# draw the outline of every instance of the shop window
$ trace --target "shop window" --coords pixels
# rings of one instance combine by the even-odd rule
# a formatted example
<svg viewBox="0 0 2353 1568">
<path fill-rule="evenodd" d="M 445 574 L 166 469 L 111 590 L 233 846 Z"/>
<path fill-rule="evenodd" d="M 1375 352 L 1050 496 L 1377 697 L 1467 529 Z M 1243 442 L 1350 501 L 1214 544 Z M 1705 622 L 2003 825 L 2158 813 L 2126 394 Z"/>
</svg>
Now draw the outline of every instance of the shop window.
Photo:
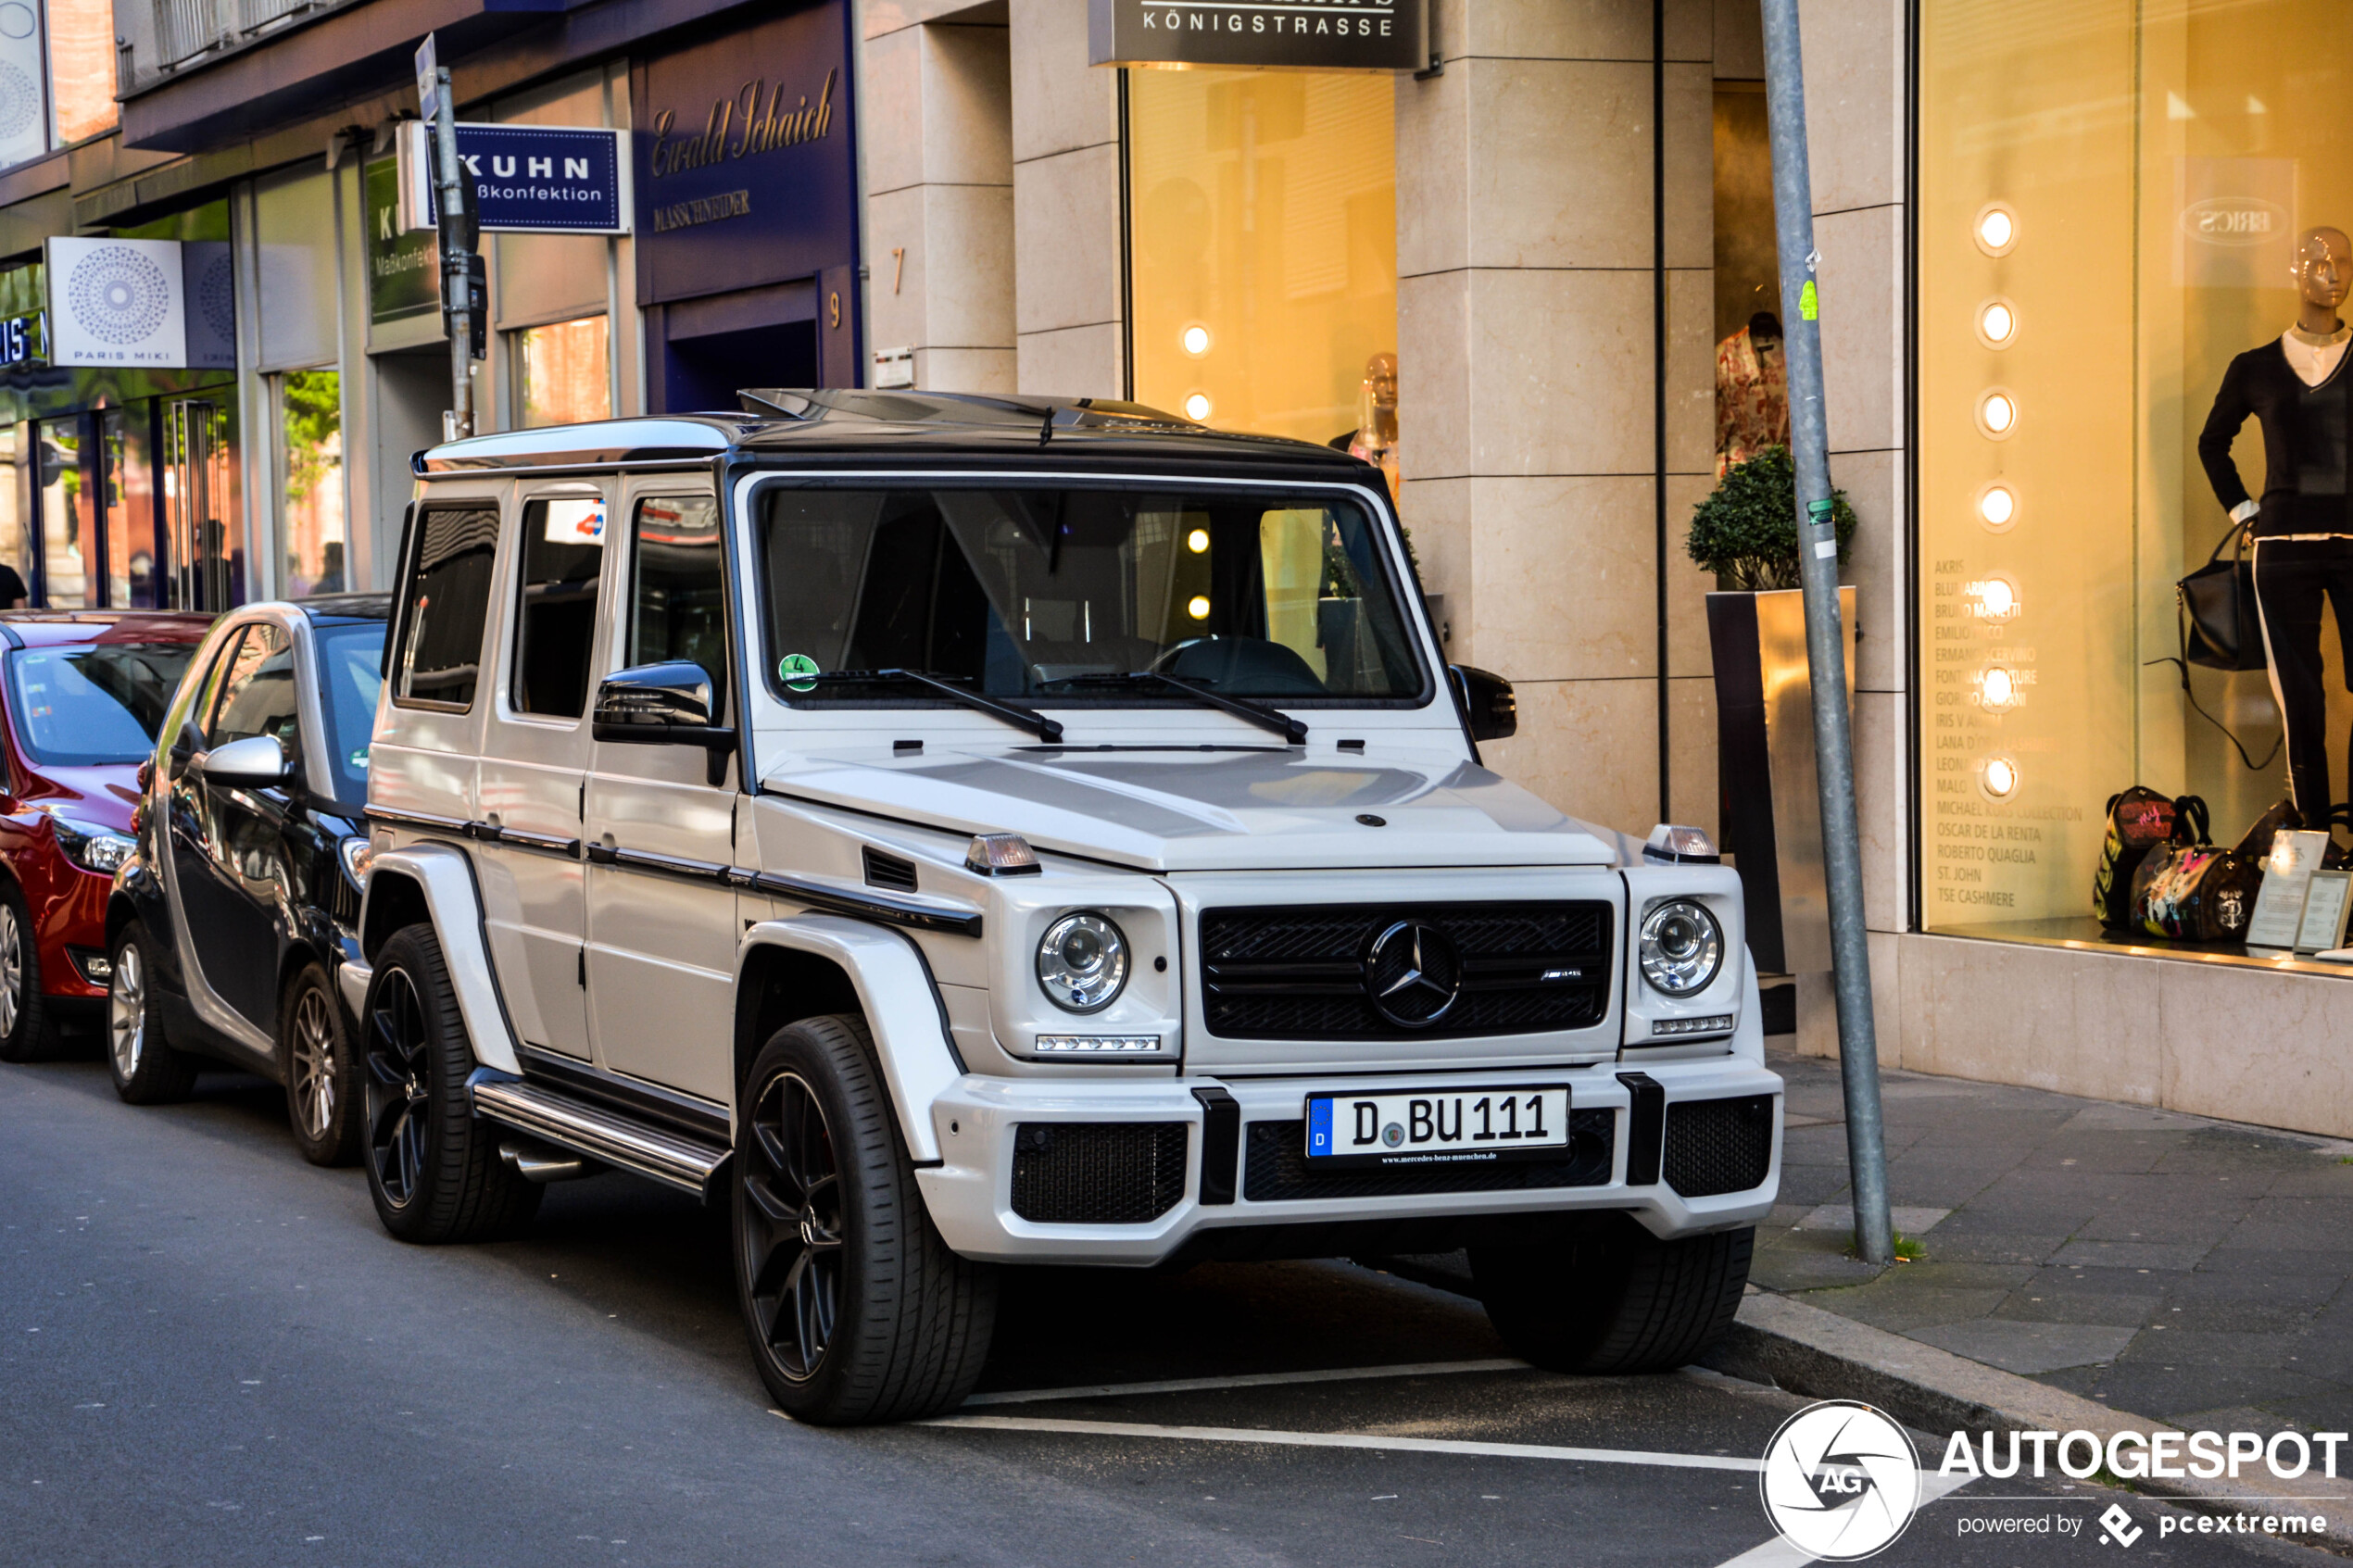
<svg viewBox="0 0 2353 1568">
<path fill-rule="evenodd" d="M 1214 425 L 1358 447 L 1393 470 L 1399 448 L 1395 420 L 1397 292 L 1393 83 L 1386 75 L 1201 70 L 1129 72 L 1127 151 L 1132 198 L 1132 357 L 1136 399 Z"/>
<path fill-rule="evenodd" d="M 279 519 L 284 595 L 289 597 L 346 591 L 348 586 L 346 554 L 347 543 L 339 373 L 332 369 L 290 371 L 271 379 L 276 409 L 283 501 Z"/>
<path fill-rule="evenodd" d="M 2353 266 L 2353 175 L 2338 154 L 2353 45 L 2331 0 L 2159 7 L 2095 0 L 2056 13 L 2029 0 L 1926 0 L 1921 21 L 1918 320 L 1920 907 L 1927 928 L 2042 939 L 2099 936 L 2091 897 L 2110 797 L 2133 784 L 2206 798 L 2215 839 L 2228 847 L 2287 796 L 2315 828 L 2348 793 L 2346 633 L 2353 630 L 2353 517 L 2345 458 L 2348 383 L 2340 306 Z M 2183 667 L 2174 582 L 2217 549 L 2230 561 L 2248 523 L 2271 643 L 2238 671 Z"/>
<path fill-rule="evenodd" d="M 611 410 L 607 317 L 599 315 L 523 330 L 513 334 L 517 383 L 518 425 L 527 428 L 609 418 Z"/>
<path fill-rule="evenodd" d="M 47 0 L 49 73 L 56 140 L 61 145 L 80 142 L 115 128 L 118 119 L 115 17 L 111 0 Z M 8 19 L 0 13 L 0 30 Z"/>
</svg>

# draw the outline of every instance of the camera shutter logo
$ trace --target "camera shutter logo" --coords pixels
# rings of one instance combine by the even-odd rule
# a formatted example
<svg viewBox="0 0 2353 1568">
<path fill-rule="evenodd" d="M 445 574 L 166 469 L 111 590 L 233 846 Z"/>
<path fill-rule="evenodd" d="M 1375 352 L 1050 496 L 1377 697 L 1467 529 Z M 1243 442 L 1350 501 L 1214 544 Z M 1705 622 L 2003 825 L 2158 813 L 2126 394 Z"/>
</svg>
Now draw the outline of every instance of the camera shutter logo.
<svg viewBox="0 0 2353 1568">
<path fill-rule="evenodd" d="M 109 245 L 94 249 L 75 264 L 67 281 L 67 300 L 81 328 L 92 337 L 115 345 L 135 344 L 151 336 L 165 323 L 170 303 L 169 284 L 161 270 L 141 254 L 126 246 Z"/>
<path fill-rule="evenodd" d="M 1856 1401 L 1818 1402 L 1789 1419 L 1768 1444 L 1759 1488 L 1768 1518 L 1784 1539 L 1818 1560 L 1848 1562 L 1871 1556 L 1894 1542 L 1908 1524 L 1919 1501 L 1918 1454 L 1899 1424 L 1874 1408 Z"/>
</svg>

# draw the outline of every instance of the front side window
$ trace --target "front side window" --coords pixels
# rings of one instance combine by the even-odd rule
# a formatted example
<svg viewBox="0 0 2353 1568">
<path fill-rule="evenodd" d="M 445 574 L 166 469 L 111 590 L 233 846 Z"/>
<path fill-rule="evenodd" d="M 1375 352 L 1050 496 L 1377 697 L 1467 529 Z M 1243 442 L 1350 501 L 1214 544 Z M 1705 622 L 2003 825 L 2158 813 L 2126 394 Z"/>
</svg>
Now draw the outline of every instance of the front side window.
<svg viewBox="0 0 2353 1568">
<path fill-rule="evenodd" d="M 603 552 L 605 504 L 598 495 L 558 495 L 532 499 L 524 507 L 521 545 L 522 569 L 510 703 L 518 712 L 576 720 L 585 709 Z"/>
<path fill-rule="evenodd" d="M 461 710 L 471 707 L 477 690 L 499 520 L 493 507 L 430 508 L 418 516 L 414 558 L 403 590 L 401 653 L 396 667 L 396 702 Z"/>
<path fill-rule="evenodd" d="M 9 696 L 21 743 L 36 762 L 54 767 L 136 762 L 148 756 L 184 671 L 195 650 L 195 644 L 131 642 L 63 648 L 27 648 L 13 654 L 8 660 Z"/>
<path fill-rule="evenodd" d="M 1376 523 L 1355 502 L 1322 496 L 1075 489 L 1000 491 L 777 487 L 764 493 L 760 533 L 768 673 L 786 701 L 871 699 L 883 686 L 847 680 L 845 671 L 917 671 L 993 696 L 1131 703 L 1173 698 L 1139 674 L 1164 674 L 1227 696 L 1284 700 L 1418 701 L 1426 688 Z"/>
<path fill-rule="evenodd" d="M 280 740 L 291 756 L 297 754 L 297 705 L 294 659 L 290 642 L 283 629 L 265 621 L 248 625 L 226 670 L 207 733 L 212 746 L 265 734 Z"/>
<path fill-rule="evenodd" d="M 627 665 L 635 666 L 679 660 L 700 664 L 711 680 L 715 721 L 726 710 L 725 579 L 717 507 L 711 495 L 646 497 L 635 508 Z"/>
</svg>

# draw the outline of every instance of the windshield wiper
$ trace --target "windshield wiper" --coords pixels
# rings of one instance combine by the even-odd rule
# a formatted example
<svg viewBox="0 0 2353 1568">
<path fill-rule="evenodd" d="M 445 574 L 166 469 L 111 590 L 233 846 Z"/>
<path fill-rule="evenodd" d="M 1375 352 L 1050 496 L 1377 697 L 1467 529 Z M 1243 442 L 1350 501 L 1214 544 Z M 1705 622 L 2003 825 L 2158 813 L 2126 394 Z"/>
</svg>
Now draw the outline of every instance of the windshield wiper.
<svg viewBox="0 0 2353 1568">
<path fill-rule="evenodd" d="M 802 681 L 816 683 L 901 682 L 925 686 L 964 706 L 1036 734 L 1047 744 L 1060 743 L 1064 728 L 1059 721 L 1025 708 L 999 702 L 962 688 L 946 680 L 920 671 L 896 668 L 873 671 L 846 671 L 789 676 L 787 682 Z"/>
<path fill-rule="evenodd" d="M 1151 684 L 1174 690 L 1204 705 L 1217 709 L 1283 735 L 1290 745 L 1304 745 L 1309 728 L 1302 722 L 1262 703 L 1219 694 L 1181 679 L 1153 671 L 1081 674 L 1049 683 L 1057 685 Z"/>
</svg>

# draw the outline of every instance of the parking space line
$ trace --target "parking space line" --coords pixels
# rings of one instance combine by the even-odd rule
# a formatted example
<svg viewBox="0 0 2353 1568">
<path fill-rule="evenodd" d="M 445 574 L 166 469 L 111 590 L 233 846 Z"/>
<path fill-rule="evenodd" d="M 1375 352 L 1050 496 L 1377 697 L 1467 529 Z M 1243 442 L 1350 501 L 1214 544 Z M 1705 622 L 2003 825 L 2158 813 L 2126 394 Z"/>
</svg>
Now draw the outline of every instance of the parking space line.
<svg viewBox="0 0 2353 1568">
<path fill-rule="evenodd" d="M 1781 1537 L 1777 1537 L 1720 1564 L 1717 1568 L 1793 1568 L 1818 1561 Z M 1920 1495 L 1916 1508 L 1923 1508 L 1967 1485 L 1974 1477 L 1965 1474 L 1951 1475 L 1924 1471 L 1919 1474 Z"/>
<path fill-rule="evenodd" d="M 1260 1445 L 1343 1449 L 1757 1473 L 1762 1461 L 1734 1457 L 1351 1434 L 1069 1420 L 1021 1416 L 952 1415 L 915 1424 L 937 1427 Z"/>
<path fill-rule="evenodd" d="M 1492 1359 L 1207 1377 L 975 1394 L 968 1397 L 961 1408 L 1015 1403 L 1200 1391 L 1326 1382 L 1365 1380 L 1528 1369 L 1529 1364 L 1517 1359 Z"/>
</svg>

